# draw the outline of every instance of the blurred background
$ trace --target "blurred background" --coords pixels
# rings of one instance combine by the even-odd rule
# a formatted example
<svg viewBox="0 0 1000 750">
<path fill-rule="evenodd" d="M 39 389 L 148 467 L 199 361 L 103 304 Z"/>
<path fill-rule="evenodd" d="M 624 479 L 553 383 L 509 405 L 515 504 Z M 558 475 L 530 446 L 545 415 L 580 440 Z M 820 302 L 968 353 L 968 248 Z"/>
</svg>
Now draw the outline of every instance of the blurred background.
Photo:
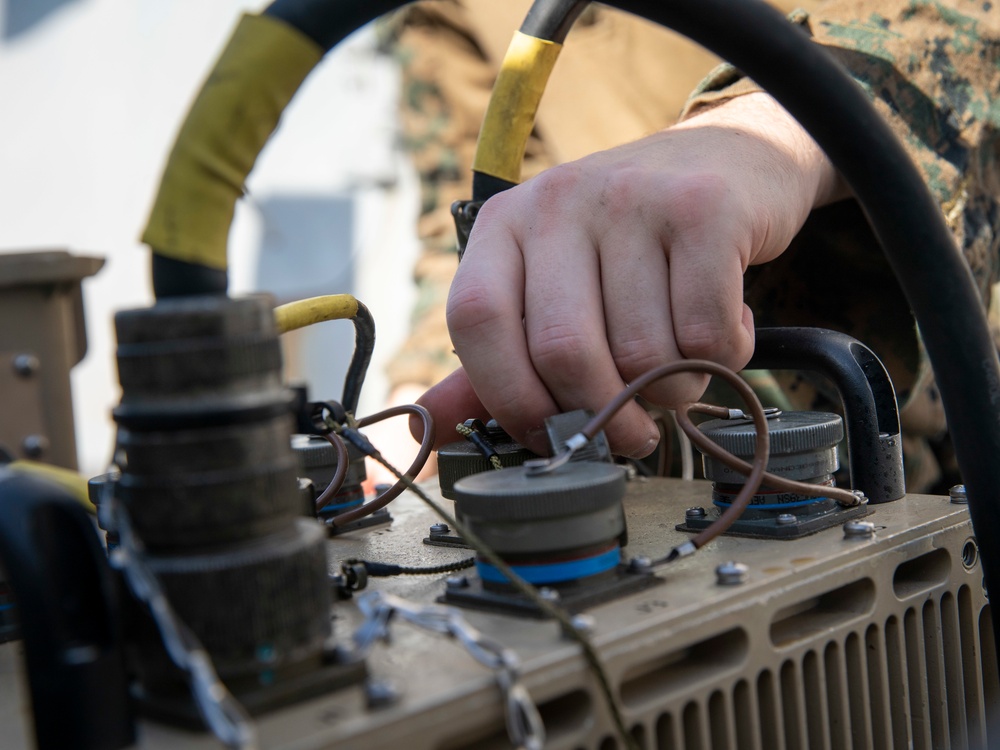
<svg viewBox="0 0 1000 750">
<path fill-rule="evenodd" d="M 168 152 L 188 107 L 243 12 L 261 11 L 267 0 L 0 0 L 0 254 L 56 248 L 107 259 L 103 269 L 83 283 L 89 353 L 71 374 L 80 469 L 86 476 L 105 470 L 114 438 L 109 411 L 118 400 L 112 317 L 116 310 L 151 304 L 147 251 L 139 242 Z M 398 69 L 390 54 L 380 49 L 376 30 L 368 26 L 337 47 L 305 81 L 249 177 L 246 197 L 238 203 L 229 249 L 231 293 L 267 291 L 283 301 L 321 294 L 352 293 L 372 310 L 379 336 L 358 414 L 377 411 L 387 393 L 382 368 L 405 335 L 414 294 L 410 271 L 418 249 L 415 231 L 418 203 L 417 179 L 398 144 Z M 286 371 L 291 379 L 308 381 L 316 398 L 338 398 L 353 345 L 353 326 L 345 320 L 304 329 L 286 343 Z M 0 326 L 17 326 L 19 321 L 7 319 Z"/>
</svg>

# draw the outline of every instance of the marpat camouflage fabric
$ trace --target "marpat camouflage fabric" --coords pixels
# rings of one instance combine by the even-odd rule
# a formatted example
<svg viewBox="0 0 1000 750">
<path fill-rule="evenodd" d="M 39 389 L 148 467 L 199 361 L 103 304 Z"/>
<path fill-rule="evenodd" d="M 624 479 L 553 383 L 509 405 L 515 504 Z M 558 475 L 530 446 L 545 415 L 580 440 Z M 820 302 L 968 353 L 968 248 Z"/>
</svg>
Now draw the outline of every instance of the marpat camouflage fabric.
<svg viewBox="0 0 1000 750">
<path fill-rule="evenodd" d="M 814 14 L 793 13 L 793 21 L 803 24 L 817 42 L 825 45 L 867 91 L 926 178 L 970 266 L 996 338 L 1000 327 L 991 293 L 1000 276 L 1000 8 L 982 0 L 939 2 L 914 0 L 840 0 L 823 4 Z M 888 367 L 900 401 L 908 491 L 938 488 L 957 480 L 943 408 L 910 311 L 881 251 L 855 202 L 847 201 L 816 211 L 789 249 L 774 262 L 751 269 L 746 278 L 746 297 L 758 325 L 816 325 L 847 332 L 870 346 Z M 728 98 L 760 89 L 723 65 L 700 85 L 685 111 L 685 118 Z M 803 375 L 786 374 L 779 378 L 796 408 L 819 408 L 828 402 L 818 385 Z"/>
</svg>

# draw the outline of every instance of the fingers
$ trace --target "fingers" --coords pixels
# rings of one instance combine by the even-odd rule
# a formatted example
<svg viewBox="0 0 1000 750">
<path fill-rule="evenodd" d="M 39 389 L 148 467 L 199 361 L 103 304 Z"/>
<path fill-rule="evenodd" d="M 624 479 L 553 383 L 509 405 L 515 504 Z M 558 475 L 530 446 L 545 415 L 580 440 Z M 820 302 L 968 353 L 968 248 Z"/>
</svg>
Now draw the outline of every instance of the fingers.
<svg viewBox="0 0 1000 750">
<path fill-rule="evenodd" d="M 674 334 L 680 354 L 687 358 L 709 359 L 737 371 L 744 367 L 753 353 L 754 337 L 752 313 L 743 302 L 743 267 L 739 253 L 706 252 L 706 248 L 697 243 L 686 242 L 679 242 L 672 247 L 670 289 Z"/>
<path fill-rule="evenodd" d="M 633 231 L 631 226 L 624 232 L 614 228 L 601 238 L 601 246 L 617 248 L 619 253 L 601 255 L 601 274 L 604 298 L 604 314 L 611 353 L 622 380 L 627 384 L 654 368 L 683 358 L 674 336 L 671 307 L 672 303 L 670 284 L 672 261 L 655 235 Z M 697 400 L 707 385 L 707 376 L 695 373 L 686 373 L 659 380 L 642 391 L 641 395 L 652 403 L 673 406 L 683 401 Z M 642 273 L 635 273 L 635 267 L 642 268 Z"/>
<path fill-rule="evenodd" d="M 447 316 L 452 340 L 479 401 L 511 435 L 536 452 L 545 452 L 544 419 L 560 409 L 535 371 L 530 356 L 523 326 L 525 289 L 525 272 L 522 257 L 508 216 L 504 212 L 506 201 L 494 199 L 486 204 L 477 218 L 477 225 L 455 278 L 449 298 Z"/>
<path fill-rule="evenodd" d="M 596 412 L 626 387 L 609 345 L 609 336 L 605 324 L 606 290 L 603 286 L 600 256 L 588 236 L 571 225 L 552 232 L 539 226 L 525 242 L 525 331 L 532 366 L 562 411 L 586 407 Z M 655 448 L 659 435 L 651 419 L 636 403 L 630 403 L 617 413 L 604 429 L 614 451 L 621 455 L 646 456 Z"/>
<path fill-rule="evenodd" d="M 577 222 L 555 221 L 536 190 L 530 203 L 534 211 L 529 222 L 519 210 L 522 192 L 512 200 L 500 195 L 489 202 L 481 213 L 449 298 L 449 324 L 453 341 L 480 402 L 513 437 L 537 452 L 547 452 L 544 419 L 560 411 L 582 408 L 598 410 L 625 386 L 615 366 L 605 335 L 599 266 L 596 251 L 587 237 L 572 230 Z M 606 429 L 614 450 L 629 455 L 646 455 L 655 447 L 658 434 L 650 418 L 634 403 L 623 409 Z M 508 220 L 507 211 L 515 212 L 520 221 Z"/>
</svg>

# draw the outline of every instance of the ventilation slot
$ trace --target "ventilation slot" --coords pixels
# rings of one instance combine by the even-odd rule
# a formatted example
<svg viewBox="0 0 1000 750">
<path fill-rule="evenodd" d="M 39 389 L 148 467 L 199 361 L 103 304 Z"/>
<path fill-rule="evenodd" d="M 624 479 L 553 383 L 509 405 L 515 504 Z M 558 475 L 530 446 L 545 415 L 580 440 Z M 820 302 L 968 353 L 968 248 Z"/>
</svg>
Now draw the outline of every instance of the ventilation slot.
<svg viewBox="0 0 1000 750">
<path fill-rule="evenodd" d="M 731 641 L 722 636 L 703 642 L 672 663 L 673 672 L 662 662 L 655 671 L 633 679 L 633 695 L 647 699 L 669 686 L 690 697 L 674 711 L 656 717 L 656 750 L 801 750 L 849 748 L 880 750 L 989 747 L 989 737 L 997 738 L 998 727 L 990 724 L 987 707 L 1000 704 L 1000 693 L 988 607 L 980 611 L 968 585 L 954 593 L 946 591 L 940 599 L 929 599 L 897 616 L 888 616 L 882 626 L 871 624 L 861 631 L 847 633 L 842 639 L 828 639 L 775 667 L 761 670 L 752 681 L 738 676 L 729 686 L 709 685 L 701 698 L 690 699 L 697 686 L 691 683 L 685 693 L 681 680 L 690 659 Z M 863 582 L 830 593 L 774 621 L 780 632 L 803 632 L 802 620 L 809 621 L 817 611 L 847 613 L 856 609 L 834 607 L 832 603 L 848 601 L 864 604 L 868 588 Z"/>
<path fill-rule="evenodd" d="M 771 640 L 776 647 L 783 647 L 814 637 L 869 613 L 873 606 L 875 591 L 874 583 L 866 578 L 821 595 L 781 609 L 775 615 L 770 628 Z"/>
<path fill-rule="evenodd" d="M 672 714 L 667 713 L 660 716 L 656 724 L 656 746 L 658 750 L 678 750 L 682 747 L 676 734 L 677 728 Z"/>
<path fill-rule="evenodd" d="M 621 698 L 624 704 L 630 708 L 637 708 L 655 701 L 662 703 L 667 697 L 682 691 L 688 691 L 699 683 L 717 681 L 741 667 L 745 663 L 748 650 L 748 635 L 741 629 L 735 628 L 721 634 L 642 665 L 642 671 L 634 670 L 622 681 Z"/>
<path fill-rule="evenodd" d="M 684 750 L 707 750 L 705 739 L 707 733 L 702 712 L 697 703 L 691 702 L 684 708 L 683 715 Z"/>
<path fill-rule="evenodd" d="M 927 592 L 936 587 L 947 584 L 951 568 L 951 557 L 946 549 L 937 549 L 918 557 L 900 564 L 896 569 L 893 580 L 893 588 L 897 597 L 902 600 L 918 594 Z"/>
</svg>

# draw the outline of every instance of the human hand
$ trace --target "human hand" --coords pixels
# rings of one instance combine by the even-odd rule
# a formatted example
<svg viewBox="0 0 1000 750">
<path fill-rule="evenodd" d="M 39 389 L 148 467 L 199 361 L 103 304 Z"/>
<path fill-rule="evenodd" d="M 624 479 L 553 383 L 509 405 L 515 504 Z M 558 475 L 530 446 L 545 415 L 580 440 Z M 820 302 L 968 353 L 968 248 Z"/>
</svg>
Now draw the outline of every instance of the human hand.
<svg viewBox="0 0 1000 750">
<path fill-rule="evenodd" d="M 452 424 L 471 417 L 494 416 L 512 436 L 537 452 L 546 452 L 543 419 L 556 412 L 580 408 L 599 409 L 636 376 L 658 365 L 684 358 L 706 358 L 740 370 L 753 352 L 753 316 L 742 300 L 742 276 L 748 266 L 770 260 L 782 253 L 814 207 L 841 197 L 845 192 L 831 164 L 809 135 L 769 95 L 758 93 L 736 98 L 643 140 L 552 169 L 489 200 L 481 210 L 449 297 L 448 320 L 453 342 L 464 367 L 419 399 L 441 423 Z M 652 451 L 659 437 L 654 424 L 638 404 L 624 406 L 605 430 L 614 452 L 640 457 Z M 652 385 L 641 394 L 652 403 L 668 406 L 700 397 L 707 381 L 703 375 L 680 375 Z"/>
</svg>

